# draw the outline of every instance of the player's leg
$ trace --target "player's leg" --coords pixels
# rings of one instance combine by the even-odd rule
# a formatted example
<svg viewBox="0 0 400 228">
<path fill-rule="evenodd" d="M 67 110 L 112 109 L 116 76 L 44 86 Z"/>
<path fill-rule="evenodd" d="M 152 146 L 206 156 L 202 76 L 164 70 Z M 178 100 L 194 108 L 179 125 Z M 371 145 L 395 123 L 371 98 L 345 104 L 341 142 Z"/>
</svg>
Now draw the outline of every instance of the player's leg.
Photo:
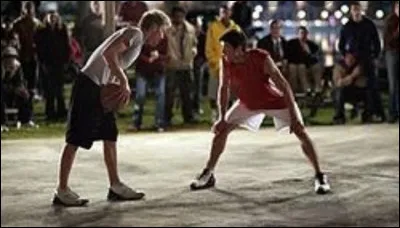
<svg viewBox="0 0 400 228">
<path fill-rule="evenodd" d="M 330 186 L 327 179 L 327 175 L 323 173 L 322 173 L 318 159 L 318 158 L 315 147 L 309 135 L 304 128 L 296 130 L 295 129 L 294 133 L 297 137 L 300 140 L 302 149 L 304 153 L 311 163 L 314 169 L 315 173 L 315 191 L 319 194 L 325 194 L 329 192 L 330 190 Z"/>
<path fill-rule="evenodd" d="M 220 132 L 213 137 L 212 146 L 209 158 L 205 168 L 199 176 L 192 182 L 190 186 L 192 190 L 199 190 L 214 187 L 215 183 L 214 170 L 217 164 L 220 157 L 224 151 L 226 146 L 227 139 L 229 135 L 237 126 L 233 124 L 225 124 Z"/>
<path fill-rule="evenodd" d="M 136 191 L 130 188 L 120 181 L 118 170 L 118 168 L 116 142 L 112 141 L 104 141 L 104 159 L 108 173 L 110 185 L 110 187 L 107 198 L 111 201 L 127 201 L 138 200 L 142 199 L 145 195 L 144 193 Z"/>
<path fill-rule="evenodd" d="M 313 167 L 315 172 L 315 189 L 317 193 L 322 194 L 326 193 L 330 191 L 330 187 L 328 182 L 327 177 L 321 170 L 315 146 L 311 138 L 307 132 L 304 127 L 300 128 L 295 128 L 293 132 L 301 142 L 301 146 L 304 153 L 309 160 Z M 290 128 L 291 124 L 291 118 L 290 113 L 288 109 L 281 110 L 269 110 L 265 112 L 268 116 L 274 117 L 275 127 L 279 131 Z M 298 119 L 303 123 L 303 122 L 301 113 L 296 103 L 296 111 Z"/>
<path fill-rule="evenodd" d="M 76 154 L 78 147 L 71 144 L 67 144 L 64 148 L 62 154 L 60 162 L 59 173 L 59 182 L 55 194 L 53 201 L 53 204 L 57 205 L 68 206 L 83 206 L 87 204 L 90 200 L 80 198 L 78 194 L 74 192 L 68 187 L 68 183 L 69 177 Z"/>
</svg>

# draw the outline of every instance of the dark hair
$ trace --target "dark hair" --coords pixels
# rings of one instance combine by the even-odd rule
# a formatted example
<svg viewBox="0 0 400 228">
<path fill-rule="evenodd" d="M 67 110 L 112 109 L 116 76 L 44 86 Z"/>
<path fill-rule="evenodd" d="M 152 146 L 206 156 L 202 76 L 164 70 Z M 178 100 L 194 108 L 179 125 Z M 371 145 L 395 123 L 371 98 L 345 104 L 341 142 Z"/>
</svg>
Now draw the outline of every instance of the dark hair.
<svg viewBox="0 0 400 228">
<path fill-rule="evenodd" d="M 361 3 L 358 1 L 351 1 L 350 4 L 350 6 L 361 6 Z"/>
<path fill-rule="evenodd" d="M 186 14 L 186 10 L 182 7 L 180 6 L 176 6 L 172 8 L 171 14 L 174 15 L 177 13 L 181 13 Z"/>
<path fill-rule="evenodd" d="M 270 23 L 270 27 L 271 29 L 274 25 L 278 24 L 279 25 L 281 21 L 277 19 L 275 19 L 271 21 Z"/>
<path fill-rule="evenodd" d="M 245 47 L 247 43 L 247 39 L 246 35 L 242 32 L 236 29 L 231 29 L 224 33 L 220 39 L 220 41 L 231 45 L 234 48 L 241 47 L 239 46 Z"/>
<path fill-rule="evenodd" d="M 304 26 L 300 26 L 298 29 L 298 31 L 303 31 L 309 33 L 309 30 Z"/>
</svg>

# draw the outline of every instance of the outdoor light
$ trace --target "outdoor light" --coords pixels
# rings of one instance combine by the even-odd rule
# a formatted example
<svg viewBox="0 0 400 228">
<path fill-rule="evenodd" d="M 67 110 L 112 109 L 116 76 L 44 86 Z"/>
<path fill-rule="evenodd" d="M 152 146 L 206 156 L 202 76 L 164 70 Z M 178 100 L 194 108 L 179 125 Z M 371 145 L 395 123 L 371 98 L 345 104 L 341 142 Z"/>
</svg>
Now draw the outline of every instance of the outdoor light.
<svg viewBox="0 0 400 228">
<path fill-rule="evenodd" d="M 338 12 L 337 10 L 334 14 L 336 19 L 338 19 L 342 18 L 343 14 L 342 12 L 338 10 Z"/>
<path fill-rule="evenodd" d="M 341 11 L 345 14 L 347 14 L 348 13 L 350 9 L 349 10 L 349 6 L 345 5 L 342 5 L 341 7 Z"/>
<path fill-rule="evenodd" d="M 377 10 L 376 13 L 376 18 L 378 19 L 382 19 L 384 16 L 384 11 L 382 10 Z"/>
<path fill-rule="evenodd" d="M 298 18 L 300 19 L 304 19 L 306 16 L 306 12 L 304 10 L 300 10 L 297 14 Z"/>
<path fill-rule="evenodd" d="M 326 20 L 326 18 L 327 20 L 329 16 L 329 12 L 327 10 L 323 10 L 321 13 L 321 18 Z"/>
<path fill-rule="evenodd" d="M 350 20 L 346 17 L 342 18 L 341 21 L 342 25 L 348 24 L 346 23 Z"/>
</svg>

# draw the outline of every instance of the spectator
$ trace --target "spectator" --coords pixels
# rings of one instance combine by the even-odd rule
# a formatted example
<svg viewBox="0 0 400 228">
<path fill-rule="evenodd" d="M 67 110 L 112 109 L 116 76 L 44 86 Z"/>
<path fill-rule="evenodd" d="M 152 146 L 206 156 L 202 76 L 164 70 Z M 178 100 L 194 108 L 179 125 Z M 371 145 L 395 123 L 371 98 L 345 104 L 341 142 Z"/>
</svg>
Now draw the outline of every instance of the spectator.
<svg viewBox="0 0 400 228">
<path fill-rule="evenodd" d="M 206 44 L 206 56 L 208 63 L 210 76 L 209 80 L 208 89 L 208 96 L 210 100 L 210 104 L 212 111 L 212 120 L 213 122 L 217 120 L 217 115 L 218 115 L 216 102 L 217 98 L 217 94 L 219 85 L 219 79 L 220 63 L 222 56 L 222 47 L 220 43 L 220 38 L 225 32 L 229 30 L 234 29 L 240 30 L 240 28 L 231 18 L 231 11 L 226 5 L 222 5 L 219 9 L 219 17 L 215 21 L 211 22 L 207 31 Z"/>
<path fill-rule="evenodd" d="M 335 95 L 335 109 L 334 124 L 345 124 L 346 120 L 344 106 L 346 101 L 351 102 L 355 108 L 354 110 L 357 110 L 357 103 L 362 100 L 365 105 L 365 94 L 366 80 L 363 74 L 361 66 L 357 62 L 357 55 L 354 53 L 347 53 L 343 59 L 334 67 L 333 78 L 335 89 L 334 93 Z M 357 116 L 354 112 L 353 117 Z"/>
<path fill-rule="evenodd" d="M 378 85 L 376 71 L 377 59 L 381 52 L 381 44 L 377 29 L 374 23 L 368 18 L 362 15 L 362 9 L 359 2 L 351 2 L 351 17 L 348 23 L 344 25 L 341 31 L 339 43 L 339 48 L 342 55 L 349 51 L 358 53 L 360 57 L 359 61 L 367 81 L 367 111 L 363 117 L 363 122 L 371 122 L 373 119 L 373 115 L 377 115 L 382 122 L 386 120 L 386 115 L 385 115 L 381 99 L 378 89 Z"/>
<path fill-rule="evenodd" d="M 149 10 L 149 9 L 146 3 L 142 1 L 126 1 L 121 4 L 121 5 L 119 13 L 119 20 L 123 23 L 127 23 L 133 26 L 136 26 L 144 13 Z"/>
<path fill-rule="evenodd" d="M 16 49 L 12 47 L 6 47 L 2 54 L 1 74 L 2 82 L 2 93 L 1 98 L 2 102 L 1 121 L 2 129 L 7 130 L 6 121 L 6 115 L 5 113 L 6 107 L 12 108 L 15 107 L 18 109 L 18 119 L 17 128 L 21 128 L 21 124 L 34 128 L 38 126 L 33 122 L 33 114 L 29 101 L 30 95 L 27 89 L 26 82 L 23 77 L 23 73 L 20 62 L 18 60 L 18 54 Z"/>
<path fill-rule="evenodd" d="M 268 51 L 275 62 L 276 64 L 284 74 L 285 75 L 287 75 L 286 68 L 287 70 L 287 61 L 286 56 L 288 51 L 287 48 L 287 42 L 285 38 L 281 35 L 281 21 L 277 20 L 273 20 L 270 24 L 270 34 L 266 36 L 259 41 L 257 45 L 258 48 Z"/>
<path fill-rule="evenodd" d="M 17 49 L 18 51 L 20 48 L 20 46 L 19 41 L 17 35 L 12 29 L 12 25 L 9 21 L 5 20 L 4 22 L 2 18 L 1 33 L 1 46 L 2 50 L 6 47 L 11 46 Z"/>
<path fill-rule="evenodd" d="M 322 86 L 321 82 L 322 76 L 322 66 L 319 60 L 320 49 L 316 43 L 308 39 L 309 32 L 306 27 L 301 26 L 298 30 L 298 38 L 293 39 L 288 42 L 287 47 L 287 56 L 289 64 L 289 69 L 290 81 L 294 91 L 306 92 L 309 94 L 315 92 L 318 94 L 322 92 Z M 312 88 L 310 81 L 309 75 L 311 75 L 314 81 L 314 85 Z M 301 87 L 298 86 L 298 81 L 300 81 Z"/>
<path fill-rule="evenodd" d="M 65 71 L 67 68 L 70 58 L 70 45 L 66 26 L 62 21 L 60 16 L 55 12 L 51 12 L 46 15 L 44 27 L 41 28 L 38 32 L 37 41 L 39 58 L 44 75 L 44 79 L 46 91 L 46 113 L 47 121 L 53 121 L 65 118 L 67 114 L 63 88 L 64 90 Z M 55 100 L 57 103 L 57 110 L 55 107 Z"/>
<path fill-rule="evenodd" d="M 179 88 L 182 105 L 182 114 L 185 123 L 191 123 L 195 121 L 193 115 L 192 90 L 193 86 L 192 82 L 193 62 L 197 52 L 197 41 L 195 29 L 190 23 L 185 20 L 186 13 L 184 9 L 180 7 L 174 7 L 172 10 L 172 26 L 167 30 L 166 35 L 168 39 L 168 53 L 169 59 L 167 67 L 167 90 L 166 113 L 166 120 L 168 125 L 171 124 L 173 107 L 175 98 L 175 92 L 177 88 Z"/>
<path fill-rule="evenodd" d="M 203 82 L 206 70 L 207 71 L 208 70 L 205 52 L 206 35 L 202 27 L 198 21 L 196 21 L 195 25 L 197 41 L 197 53 L 194 60 L 194 84 L 195 90 L 194 88 L 193 103 L 193 107 L 195 115 L 202 115 L 203 111 L 201 107 L 201 103 L 203 94 Z"/>
<path fill-rule="evenodd" d="M 20 52 L 19 54 L 23 71 L 24 76 L 27 81 L 27 86 L 31 95 L 29 100 L 33 100 L 37 86 L 38 79 L 37 70 L 38 65 L 37 60 L 36 44 L 35 44 L 34 40 L 37 30 L 41 25 L 41 23 L 35 16 L 35 7 L 34 2 L 28 1 L 24 3 L 22 11 L 22 16 L 15 20 L 13 24 L 13 31 L 18 37 L 20 44 Z"/>
<path fill-rule="evenodd" d="M 142 121 L 147 90 L 150 86 L 154 89 L 156 97 L 155 126 L 158 132 L 163 132 L 165 127 L 165 89 L 166 85 L 165 72 L 165 67 L 167 60 L 167 49 L 168 43 L 165 37 L 157 46 L 153 46 L 146 44 L 143 47 L 140 55 L 136 63 L 136 97 L 134 107 L 134 112 L 133 119 L 134 121 L 132 130 L 136 131 L 141 130 L 142 125 Z"/>
<path fill-rule="evenodd" d="M 248 1 L 237 1 L 233 4 L 232 9 L 232 19 L 236 24 L 240 26 L 247 36 L 250 36 L 250 31 L 252 27 L 252 15 L 253 11 L 251 6 L 248 5 Z"/>
<path fill-rule="evenodd" d="M 91 11 L 89 15 L 83 19 L 81 26 L 78 29 L 78 35 L 80 42 L 84 48 L 85 58 L 86 60 L 90 56 L 99 45 L 104 41 L 105 37 L 104 30 L 105 26 L 103 22 L 103 17 L 102 13 L 100 9 L 100 1 L 91 1 Z"/>
<path fill-rule="evenodd" d="M 71 27 L 69 28 L 68 29 L 68 34 L 70 50 L 70 61 L 68 65 L 68 76 L 69 74 L 68 80 L 72 81 L 74 79 L 79 76 L 80 70 L 83 66 L 84 62 L 84 54 L 80 45 L 78 41 L 73 35 L 73 28 Z"/>
<path fill-rule="evenodd" d="M 399 3 L 397 0 L 394 5 L 394 13 L 390 14 L 386 19 L 384 36 L 385 43 L 386 59 L 388 74 L 390 95 L 389 112 L 389 122 L 394 123 L 398 120 L 399 116 L 399 53 L 399 46 L 400 48 L 399 39 Z"/>
</svg>

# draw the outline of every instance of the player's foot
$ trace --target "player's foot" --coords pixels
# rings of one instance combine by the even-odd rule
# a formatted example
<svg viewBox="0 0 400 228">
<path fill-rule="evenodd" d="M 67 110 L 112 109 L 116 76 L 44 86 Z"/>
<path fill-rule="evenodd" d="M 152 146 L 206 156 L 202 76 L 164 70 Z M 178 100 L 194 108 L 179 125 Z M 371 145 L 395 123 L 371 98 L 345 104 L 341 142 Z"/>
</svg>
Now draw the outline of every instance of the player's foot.
<svg viewBox="0 0 400 228">
<path fill-rule="evenodd" d="M 68 207 L 80 207 L 84 206 L 89 203 L 89 200 L 87 199 L 81 199 L 79 195 L 68 188 L 68 189 L 63 191 L 59 189 L 56 192 L 53 199 L 53 205 L 56 205 Z"/>
<path fill-rule="evenodd" d="M 107 198 L 110 201 L 134 201 L 143 199 L 145 196 L 146 195 L 142 192 L 137 191 L 130 188 L 124 184 L 123 183 L 119 183 L 110 187 Z"/>
<path fill-rule="evenodd" d="M 190 186 L 191 190 L 195 191 L 196 190 L 202 190 L 214 187 L 216 182 L 216 180 L 213 173 L 209 170 L 208 169 L 204 169 L 202 173 L 194 180 L 192 182 Z"/>
<path fill-rule="evenodd" d="M 328 183 L 328 178 L 326 174 L 320 173 L 321 174 L 317 174 L 315 178 L 315 192 L 318 194 L 325 194 L 329 193 L 331 189 L 330 188 L 329 181 Z"/>
</svg>

